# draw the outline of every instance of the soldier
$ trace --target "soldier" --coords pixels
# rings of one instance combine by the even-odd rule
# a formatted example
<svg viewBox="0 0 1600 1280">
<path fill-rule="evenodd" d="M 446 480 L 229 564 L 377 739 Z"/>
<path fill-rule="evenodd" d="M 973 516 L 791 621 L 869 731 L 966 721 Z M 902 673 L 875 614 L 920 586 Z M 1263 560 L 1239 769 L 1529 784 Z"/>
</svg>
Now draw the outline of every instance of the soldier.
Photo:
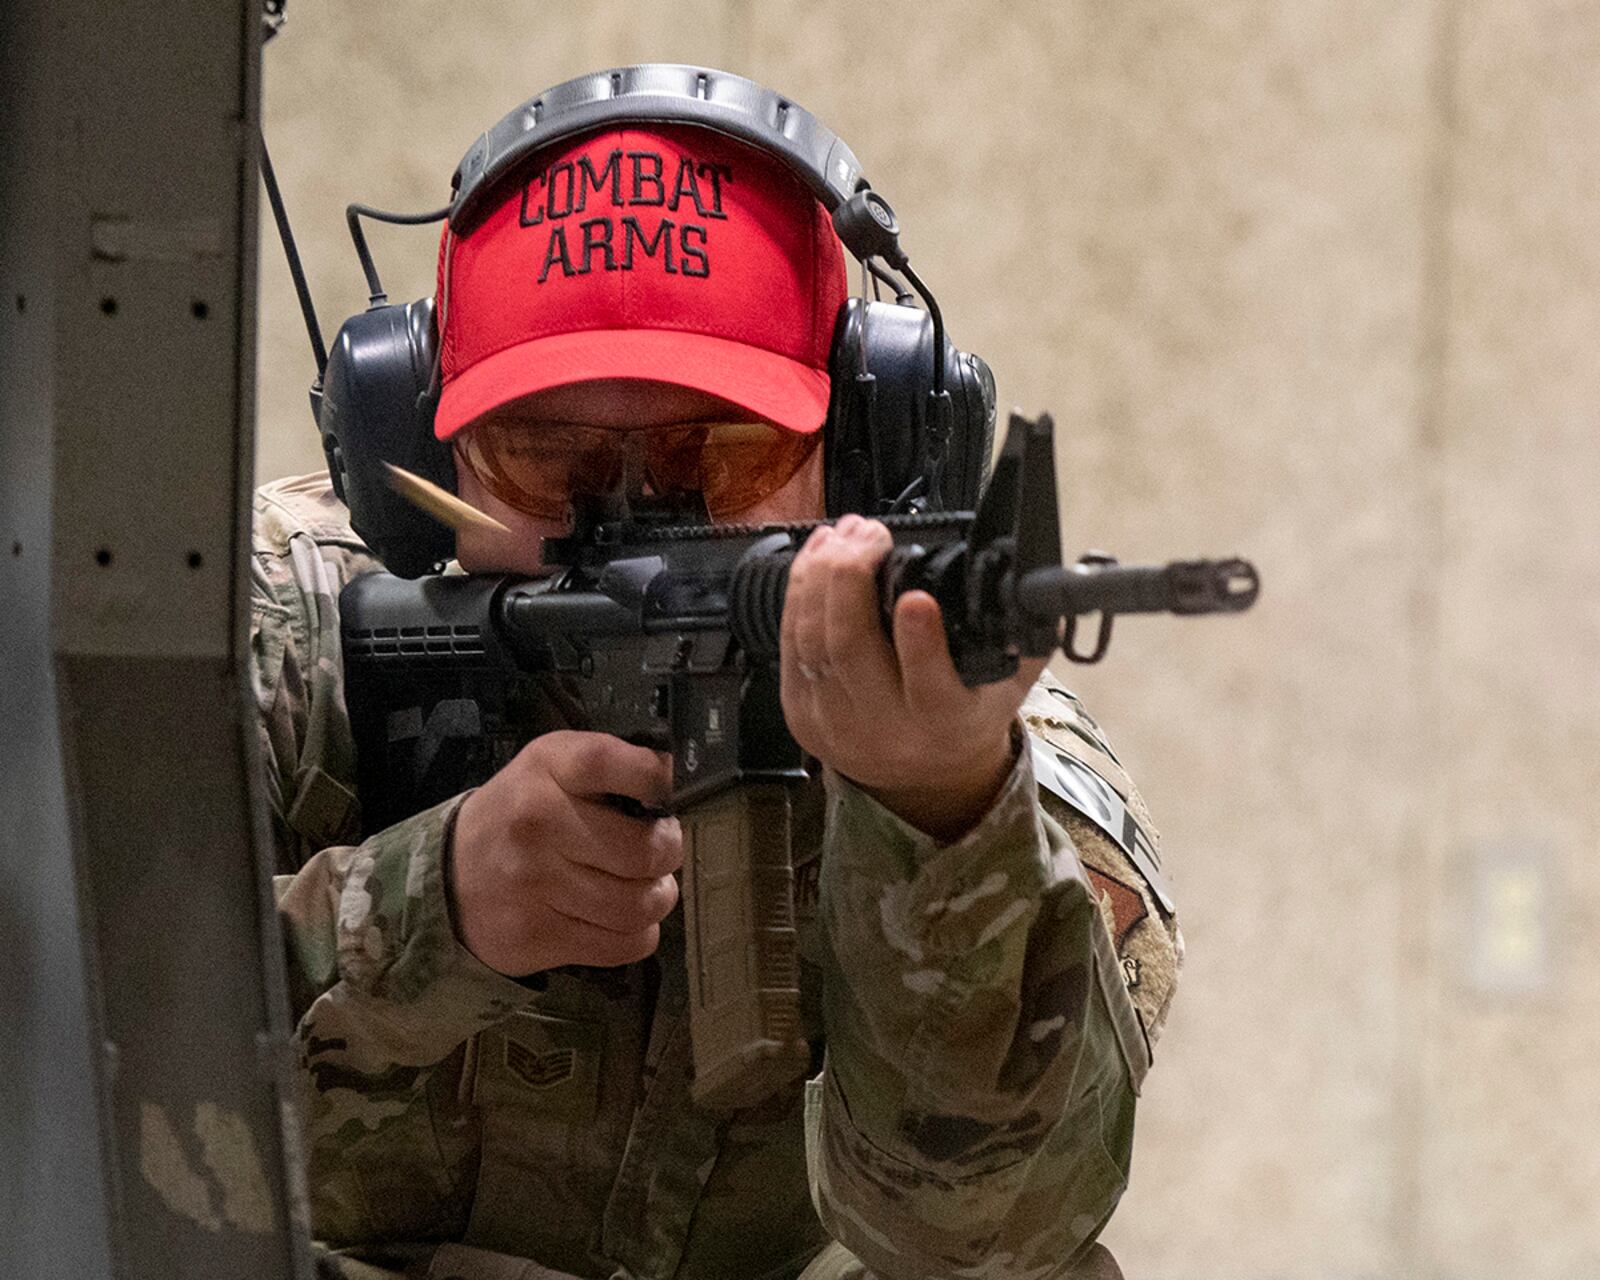
<svg viewBox="0 0 1600 1280">
<path fill-rule="evenodd" d="M 348 1277 L 877 1277 L 1117 1275 L 1096 1238 L 1126 1185 L 1136 1095 L 1172 994 L 1181 947 L 1178 930 L 1111 826 L 1037 787 L 1036 754 L 1093 772 L 1143 841 L 1155 839 L 1141 800 L 1080 702 L 1033 663 L 1011 680 L 969 691 L 954 674 L 932 597 L 903 596 L 886 636 L 877 615 L 874 573 L 890 542 L 882 524 L 852 516 L 814 532 L 794 562 L 782 624 L 782 705 L 794 737 L 821 765 L 808 841 L 795 841 L 802 1002 L 814 1078 L 743 1112 L 712 1112 L 691 1099 L 675 818 L 628 817 L 611 798 L 659 804 L 671 783 L 664 757 L 577 726 L 541 735 L 483 786 L 355 843 L 360 830 L 336 616 L 340 588 L 376 565 L 322 475 L 269 484 L 256 501 L 253 651 L 301 1062 L 313 1231 L 326 1273 Z M 595 134 L 543 157 L 488 219 L 440 245 L 441 393 L 434 429 L 454 446 L 462 495 L 510 531 L 463 530 L 456 549 L 464 571 L 542 574 L 541 539 L 565 528 L 574 496 L 605 491 L 628 466 L 651 488 L 698 490 L 714 519 L 799 520 L 822 515 L 829 342 L 845 288 L 844 254 L 825 211 L 777 158 L 703 128 L 642 125 Z"/>
</svg>

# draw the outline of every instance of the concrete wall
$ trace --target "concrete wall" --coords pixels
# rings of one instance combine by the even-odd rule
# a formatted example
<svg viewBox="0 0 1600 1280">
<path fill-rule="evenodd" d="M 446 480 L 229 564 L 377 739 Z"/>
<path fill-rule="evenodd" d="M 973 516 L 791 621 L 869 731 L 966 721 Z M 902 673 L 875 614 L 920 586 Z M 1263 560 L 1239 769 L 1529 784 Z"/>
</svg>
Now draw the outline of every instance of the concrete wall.
<svg viewBox="0 0 1600 1280">
<path fill-rule="evenodd" d="M 334 11 L 301 3 L 266 59 L 266 124 L 328 333 L 365 298 L 341 220 L 348 199 L 414 210 L 444 203 L 450 171 L 474 136 L 513 104 L 574 73 L 644 59 L 720 64 L 786 91 L 847 138 L 908 227 L 904 242 L 939 294 L 956 339 L 991 359 L 1005 398 L 1063 423 L 1066 541 L 1138 558 L 1238 550 L 1258 559 L 1266 589 L 1253 615 L 1208 623 L 1126 622 L 1104 666 L 1070 673 L 1142 780 L 1179 879 L 1191 963 L 1143 1105 L 1133 1185 L 1107 1236 L 1138 1280 L 1374 1277 L 1569 1278 L 1600 1276 L 1600 982 L 1600 431 L 1600 0 L 1206 0 L 1026 0 L 989 4 L 701 1 L 671 5 L 433 5 L 414 0 L 347 0 Z M 263 236 L 260 475 L 311 468 L 319 458 L 303 395 L 312 369 L 279 250 Z M 393 298 L 432 288 L 433 233 L 380 229 L 373 240 Z"/>
</svg>

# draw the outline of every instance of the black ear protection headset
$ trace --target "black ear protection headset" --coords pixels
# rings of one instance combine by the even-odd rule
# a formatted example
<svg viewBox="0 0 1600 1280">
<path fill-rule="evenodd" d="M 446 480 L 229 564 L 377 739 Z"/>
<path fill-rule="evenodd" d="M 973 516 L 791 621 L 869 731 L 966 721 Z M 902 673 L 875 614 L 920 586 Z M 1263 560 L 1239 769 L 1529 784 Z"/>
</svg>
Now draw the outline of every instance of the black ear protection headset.
<svg viewBox="0 0 1600 1280">
<path fill-rule="evenodd" d="M 557 86 L 517 107 L 473 144 L 454 173 L 452 203 L 435 213 L 400 216 L 352 204 L 346 214 L 372 295 L 370 308 L 342 325 L 311 393 L 334 488 L 350 509 L 353 528 L 394 574 L 418 577 L 453 555 L 453 533 L 391 491 L 383 463 L 393 462 L 454 492 L 457 482 L 451 447 L 434 438 L 433 419 L 438 399 L 438 341 L 433 299 L 388 304 L 362 233 L 360 217 L 415 225 L 448 218 L 452 235 L 467 236 L 506 195 L 536 153 L 585 133 L 628 124 L 684 124 L 714 130 L 759 148 L 783 161 L 830 213 L 838 236 L 863 267 L 863 295 L 846 299 L 837 317 L 829 360 L 831 398 L 823 431 L 827 515 L 972 509 L 988 469 L 995 415 L 994 383 L 986 363 L 948 343 L 937 301 L 906 261 L 892 208 L 867 183 L 851 150 L 805 110 L 742 77 L 693 66 L 649 64 L 584 75 Z M 865 297 L 868 278 L 895 291 L 893 303 Z M 287 227 L 268 166 L 264 167 L 280 229 Z M 302 283 L 296 272 L 316 348 L 321 348 Z M 912 305 L 913 289 L 926 307 Z"/>
</svg>

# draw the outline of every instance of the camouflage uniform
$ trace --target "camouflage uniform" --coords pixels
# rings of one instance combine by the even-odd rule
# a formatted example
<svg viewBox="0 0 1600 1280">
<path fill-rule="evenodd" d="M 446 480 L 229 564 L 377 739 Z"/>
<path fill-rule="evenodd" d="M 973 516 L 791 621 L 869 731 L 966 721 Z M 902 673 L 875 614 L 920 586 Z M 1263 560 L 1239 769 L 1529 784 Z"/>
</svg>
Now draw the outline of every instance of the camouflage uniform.
<svg viewBox="0 0 1600 1280">
<path fill-rule="evenodd" d="M 657 957 L 624 969 L 513 980 L 484 967 L 455 937 L 443 870 L 458 801 L 449 801 L 359 842 L 352 741 L 343 703 L 337 598 L 347 580 L 376 567 L 321 475 L 271 484 L 257 498 L 251 641 L 302 1069 L 313 1223 L 326 1273 L 348 1277 L 610 1277 L 614 1280 L 700 1280 L 706 1277 L 1035 1277 L 1087 1274 L 1110 1258 L 1090 1246 L 1126 1185 L 1135 1097 L 1174 987 L 1181 946 L 1177 929 L 1128 857 L 1094 822 L 1036 790 L 1032 752 L 1024 749 L 991 813 L 959 842 L 941 848 L 837 776 L 814 788 L 813 838 L 797 842 L 797 904 L 806 1028 L 827 1059 L 817 1078 L 756 1108 L 727 1115 L 692 1103 L 680 912 L 668 917 Z M 1047 677 L 1023 708 L 1029 730 L 1107 779 L 1153 842 L 1143 804 L 1078 701 Z"/>
</svg>

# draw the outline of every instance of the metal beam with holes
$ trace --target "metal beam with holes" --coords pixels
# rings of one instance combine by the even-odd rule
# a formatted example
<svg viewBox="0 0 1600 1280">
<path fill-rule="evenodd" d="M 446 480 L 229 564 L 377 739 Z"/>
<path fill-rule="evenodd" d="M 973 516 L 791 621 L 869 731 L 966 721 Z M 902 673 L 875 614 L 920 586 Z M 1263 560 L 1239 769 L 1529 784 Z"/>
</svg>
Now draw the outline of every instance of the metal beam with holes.
<svg viewBox="0 0 1600 1280">
<path fill-rule="evenodd" d="M 309 1277 L 300 1176 L 285 1136 L 291 1076 L 282 952 L 274 917 L 246 654 L 247 560 L 252 457 L 260 0 L 127 6 L 100 0 L 5 0 L 0 15 L 0 623 L 0 1275 L 99 1277 Z"/>
</svg>

